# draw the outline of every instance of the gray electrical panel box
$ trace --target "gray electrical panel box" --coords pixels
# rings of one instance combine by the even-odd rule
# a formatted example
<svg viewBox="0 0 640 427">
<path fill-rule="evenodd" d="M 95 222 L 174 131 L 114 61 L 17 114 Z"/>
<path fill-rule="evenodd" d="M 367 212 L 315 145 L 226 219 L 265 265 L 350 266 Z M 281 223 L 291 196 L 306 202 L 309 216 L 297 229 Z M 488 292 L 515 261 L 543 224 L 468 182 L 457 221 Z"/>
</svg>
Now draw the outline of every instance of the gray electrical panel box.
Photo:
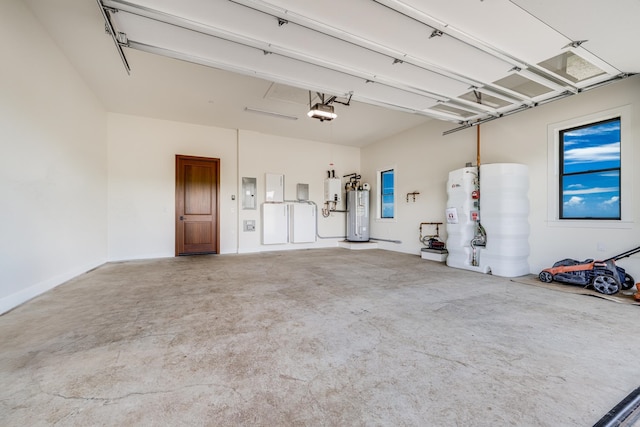
<svg viewBox="0 0 640 427">
<path fill-rule="evenodd" d="M 298 183 L 297 186 L 297 200 L 302 201 L 308 201 L 309 199 L 309 185 L 307 184 Z"/>
<path fill-rule="evenodd" d="M 241 198 L 242 202 L 242 209 L 256 209 L 256 178 L 246 177 L 242 177 L 242 194 Z"/>
</svg>

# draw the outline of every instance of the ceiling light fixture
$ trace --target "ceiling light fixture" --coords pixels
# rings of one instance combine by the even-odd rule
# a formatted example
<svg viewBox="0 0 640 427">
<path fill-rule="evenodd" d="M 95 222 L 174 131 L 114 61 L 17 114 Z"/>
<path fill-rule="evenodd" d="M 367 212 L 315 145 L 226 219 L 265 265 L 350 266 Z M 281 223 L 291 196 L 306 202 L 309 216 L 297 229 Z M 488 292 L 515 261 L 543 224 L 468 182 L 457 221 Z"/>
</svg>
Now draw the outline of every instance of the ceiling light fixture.
<svg viewBox="0 0 640 427">
<path fill-rule="evenodd" d="M 307 114 L 309 118 L 315 118 L 321 121 L 329 121 L 337 118 L 337 114 L 334 111 L 334 107 L 331 105 L 327 105 L 320 103 L 316 103 L 310 110 Z"/>
<path fill-rule="evenodd" d="M 334 110 L 332 103 L 336 102 L 349 107 L 353 93 L 349 92 L 348 96 L 345 101 L 337 99 L 337 96 L 330 96 L 325 100 L 326 95 L 320 92 L 316 92 L 317 97 L 322 101 L 311 106 L 312 100 L 312 95 L 310 90 L 309 92 L 309 99 L 310 111 L 306 114 L 311 118 L 315 118 L 321 121 L 330 121 L 338 117 Z"/>
<path fill-rule="evenodd" d="M 250 107 L 245 107 L 243 111 L 248 112 L 265 115 L 273 117 L 285 119 L 290 120 L 296 120 L 299 118 L 297 117 L 280 113 L 276 112 L 258 109 Z"/>
</svg>

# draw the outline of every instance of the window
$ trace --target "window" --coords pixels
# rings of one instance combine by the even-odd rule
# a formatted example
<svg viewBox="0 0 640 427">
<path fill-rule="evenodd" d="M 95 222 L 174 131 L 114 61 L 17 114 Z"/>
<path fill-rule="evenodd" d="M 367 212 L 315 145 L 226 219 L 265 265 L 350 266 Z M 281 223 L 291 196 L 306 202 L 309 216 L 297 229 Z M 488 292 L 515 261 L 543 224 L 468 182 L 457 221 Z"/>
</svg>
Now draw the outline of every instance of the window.
<svg viewBox="0 0 640 427">
<path fill-rule="evenodd" d="M 560 150 L 559 181 L 559 219 L 621 219 L 621 117 L 616 118 L 560 130 L 559 135 Z"/>
<path fill-rule="evenodd" d="M 632 117 L 630 104 L 549 124 L 547 128 L 547 226 L 552 227 L 559 227 L 628 229 L 633 227 L 634 221 L 634 156 Z M 601 169 L 608 169 L 614 166 L 583 161 L 596 151 L 611 150 L 611 146 L 602 143 L 589 146 L 575 135 L 579 129 L 585 134 L 602 124 L 613 121 L 619 124 L 619 135 L 618 142 L 618 153 L 619 165 L 617 169 L 619 177 L 617 202 L 610 197 L 615 197 L 615 193 L 609 193 L 607 200 L 600 191 L 613 187 L 604 178 L 594 187 L 586 180 L 579 183 L 580 177 L 589 178 L 588 172 L 592 172 L 596 175 L 606 173 Z M 603 206 L 619 210 L 617 216 L 609 211 L 610 216 L 587 214 L 577 215 L 577 208 L 599 205 L 594 201 L 596 196 L 601 197 L 600 203 L 609 202 Z M 597 138 L 592 137 L 592 142 L 597 142 Z M 579 189 L 578 185 L 586 186 Z"/>
<path fill-rule="evenodd" d="M 381 202 L 380 207 L 380 218 L 394 218 L 395 199 L 394 169 L 391 169 L 380 172 L 380 198 Z"/>
</svg>

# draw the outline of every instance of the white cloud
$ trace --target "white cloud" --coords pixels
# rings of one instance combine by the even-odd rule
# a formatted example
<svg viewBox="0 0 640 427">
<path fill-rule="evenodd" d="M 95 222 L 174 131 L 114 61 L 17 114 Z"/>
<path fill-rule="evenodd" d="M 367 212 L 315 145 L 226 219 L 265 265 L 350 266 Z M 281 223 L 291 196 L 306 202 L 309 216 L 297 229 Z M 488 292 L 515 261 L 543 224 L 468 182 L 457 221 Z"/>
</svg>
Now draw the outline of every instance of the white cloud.
<svg viewBox="0 0 640 427">
<path fill-rule="evenodd" d="M 567 186 L 568 189 L 582 189 L 586 187 L 582 184 L 578 183 L 576 184 L 572 184 Z"/>
<path fill-rule="evenodd" d="M 604 202 L 603 203 L 603 204 L 608 205 L 615 204 L 619 201 L 619 197 L 617 196 L 613 196 L 608 200 Z"/>
<path fill-rule="evenodd" d="M 619 187 L 595 187 L 591 188 L 585 188 L 573 190 L 566 190 L 562 193 L 565 195 L 594 194 L 612 192 L 619 192 Z"/>
<path fill-rule="evenodd" d="M 617 131 L 621 128 L 619 122 L 615 122 L 607 125 L 594 126 L 590 126 L 583 128 L 573 130 L 565 133 L 565 135 L 574 137 L 579 136 L 586 136 L 601 135 L 609 133 L 615 131 Z"/>
<path fill-rule="evenodd" d="M 576 196 L 572 196 L 568 201 L 564 203 L 565 206 L 569 206 L 574 207 L 584 204 L 584 198 Z"/>
<path fill-rule="evenodd" d="M 592 162 L 616 160 L 620 160 L 620 142 L 615 142 L 594 147 L 587 147 L 570 149 L 565 152 L 564 158 L 567 163 L 586 162 Z"/>
</svg>

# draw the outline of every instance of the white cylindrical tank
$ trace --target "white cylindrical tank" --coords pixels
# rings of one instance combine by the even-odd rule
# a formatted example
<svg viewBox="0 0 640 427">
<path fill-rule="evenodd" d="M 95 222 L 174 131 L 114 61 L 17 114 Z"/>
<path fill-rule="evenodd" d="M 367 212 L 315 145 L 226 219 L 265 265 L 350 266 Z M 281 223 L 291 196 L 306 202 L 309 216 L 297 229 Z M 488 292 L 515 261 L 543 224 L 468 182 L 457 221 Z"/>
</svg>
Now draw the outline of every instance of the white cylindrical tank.
<svg viewBox="0 0 640 427">
<path fill-rule="evenodd" d="M 346 192 L 347 196 L 347 240 L 354 242 L 365 242 L 369 241 L 369 190 L 350 189 Z"/>
<path fill-rule="evenodd" d="M 481 165 L 479 180 L 476 167 L 467 167 L 450 172 L 447 184 L 448 201 L 447 206 L 447 248 L 449 252 L 446 264 L 452 267 L 460 268 L 507 277 L 514 277 L 529 274 L 528 258 L 529 254 L 529 228 L 528 217 L 529 211 L 528 190 L 529 186 L 528 169 L 526 165 L 507 163 Z M 473 265 L 473 250 L 471 242 L 478 233 L 477 221 L 472 216 L 477 213 L 486 234 L 486 246 L 476 246 L 476 261 L 477 265 Z M 479 202 L 472 197 L 473 190 L 479 190 Z"/>
<path fill-rule="evenodd" d="M 487 234 L 486 248 L 482 255 L 481 264 L 488 266 L 493 274 L 504 277 L 513 277 L 525 275 L 530 273 L 528 261 L 529 253 L 529 245 L 528 241 L 530 230 L 528 221 L 529 209 L 528 191 L 529 187 L 528 167 L 522 164 L 504 163 L 480 165 L 480 217 Z"/>
</svg>

